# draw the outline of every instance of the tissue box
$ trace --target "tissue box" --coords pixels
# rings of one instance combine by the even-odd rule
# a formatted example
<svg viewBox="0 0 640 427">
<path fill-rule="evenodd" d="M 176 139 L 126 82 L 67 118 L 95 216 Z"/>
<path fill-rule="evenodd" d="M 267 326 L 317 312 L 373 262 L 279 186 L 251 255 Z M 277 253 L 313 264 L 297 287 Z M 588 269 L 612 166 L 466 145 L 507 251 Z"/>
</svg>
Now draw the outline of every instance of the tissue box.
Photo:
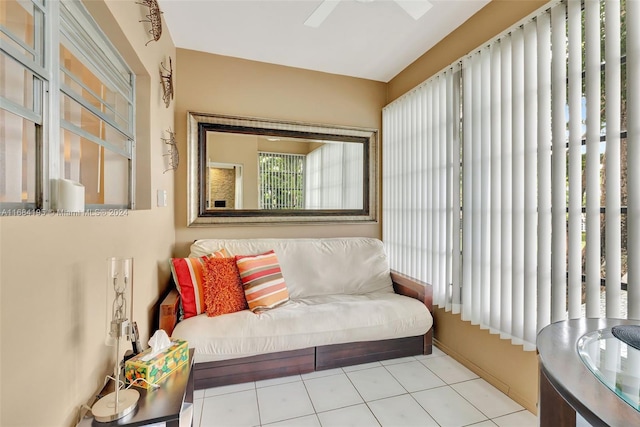
<svg viewBox="0 0 640 427">
<path fill-rule="evenodd" d="M 148 361 L 141 360 L 143 357 L 151 352 L 151 348 L 146 350 L 130 359 L 125 362 L 125 376 L 128 382 L 130 383 L 142 377 L 152 384 L 157 384 L 179 367 L 188 361 L 189 355 L 188 343 L 183 340 L 172 340 L 172 345 Z M 149 385 L 143 381 L 139 381 L 134 385 L 149 389 Z"/>
</svg>

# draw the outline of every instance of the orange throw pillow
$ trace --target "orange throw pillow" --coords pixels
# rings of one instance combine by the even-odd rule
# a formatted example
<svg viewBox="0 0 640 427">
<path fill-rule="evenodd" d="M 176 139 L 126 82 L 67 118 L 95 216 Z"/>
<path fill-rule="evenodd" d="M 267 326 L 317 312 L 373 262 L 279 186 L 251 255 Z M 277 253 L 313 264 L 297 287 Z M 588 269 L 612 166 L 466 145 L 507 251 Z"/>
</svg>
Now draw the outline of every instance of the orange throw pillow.
<svg viewBox="0 0 640 427">
<path fill-rule="evenodd" d="M 234 258 L 210 258 L 205 261 L 203 269 L 203 275 L 205 303 L 206 314 L 210 317 L 241 311 L 248 308 L 248 307 L 238 269 Z"/>
</svg>

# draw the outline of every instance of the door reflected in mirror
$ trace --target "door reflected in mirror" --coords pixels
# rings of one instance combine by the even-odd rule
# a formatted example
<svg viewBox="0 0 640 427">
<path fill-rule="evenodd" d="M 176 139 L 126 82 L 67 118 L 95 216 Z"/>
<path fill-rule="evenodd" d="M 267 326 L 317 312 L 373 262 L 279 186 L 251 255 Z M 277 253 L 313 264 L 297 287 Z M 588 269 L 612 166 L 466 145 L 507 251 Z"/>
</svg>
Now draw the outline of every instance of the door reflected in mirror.
<svg viewBox="0 0 640 427">
<path fill-rule="evenodd" d="M 378 182 L 377 170 L 377 130 L 287 122 L 196 113 L 189 113 L 188 146 L 188 217 L 190 226 L 236 223 L 313 222 L 375 222 L 377 218 Z"/>
</svg>

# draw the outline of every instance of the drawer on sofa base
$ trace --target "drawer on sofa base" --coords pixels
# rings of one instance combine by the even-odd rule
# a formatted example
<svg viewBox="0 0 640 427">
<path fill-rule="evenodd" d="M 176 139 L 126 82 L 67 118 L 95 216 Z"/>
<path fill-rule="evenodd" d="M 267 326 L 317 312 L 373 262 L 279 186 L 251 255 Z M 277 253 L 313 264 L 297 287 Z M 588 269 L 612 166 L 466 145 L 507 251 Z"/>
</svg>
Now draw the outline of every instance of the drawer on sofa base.
<svg viewBox="0 0 640 427">
<path fill-rule="evenodd" d="M 316 370 L 321 370 L 366 363 L 421 354 L 423 354 L 424 348 L 424 336 L 419 336 L 385 340 L 364 342 L 357 342 L 316 347 Z"/>
<path fill-rule="evenodd" d="M 315 355 L 314 348 L 274 353 L 213 362 L 199 363 L 195 364 L 194 372 L 195 378 L 195 389 L 202 389 L 219 386 L 295 375 L 314 371 L 314 365 Z"/>
</svg>

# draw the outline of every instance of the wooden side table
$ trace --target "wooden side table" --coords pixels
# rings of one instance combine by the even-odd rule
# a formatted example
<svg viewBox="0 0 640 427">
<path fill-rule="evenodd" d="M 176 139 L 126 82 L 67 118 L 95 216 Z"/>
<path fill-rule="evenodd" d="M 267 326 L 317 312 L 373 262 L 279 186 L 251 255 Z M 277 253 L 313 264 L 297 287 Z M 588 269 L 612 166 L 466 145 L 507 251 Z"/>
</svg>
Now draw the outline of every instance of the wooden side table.
<svg viewBox="0 0 640 427">
<path fill-rule="evenodd" d="M 189 355 L 189 361 L 165 378 L 160 384 L 159 388 L 148 390 L 136 387 L 140 394 L 138 405 L 132 414 L 108 423 L 96 422 L 89 412 L 78 425 L 78 427 L 144 426 L 151 424 L 165 422 L 167 427 L 178 427 L 183 409 L 193 403 L 194 379 L 192 366 L 194 350 L 190 348 Z M 113 390 L 113 381 L 109 381 L 99 395 L 103 395 Z"/>
<path fill-rule="evenodd" d="M 549 325 L 541 330 L 537 338 L 540 378 L 538 416 L 540 426 L 552 426 L 556 427 L 575 426 L 577 412 L 594 427 L 605 426 L 640 426 L 640 411 L 631 406 L 601 382 L 582 360 L 578 352 L 578 341 L 587 334 L 599 330 L 607 330 L 616 325 L 638 325 L 638 321 L 615 319 L 584 319 L 579 319 L 562 321 Z"/>
</svg>

